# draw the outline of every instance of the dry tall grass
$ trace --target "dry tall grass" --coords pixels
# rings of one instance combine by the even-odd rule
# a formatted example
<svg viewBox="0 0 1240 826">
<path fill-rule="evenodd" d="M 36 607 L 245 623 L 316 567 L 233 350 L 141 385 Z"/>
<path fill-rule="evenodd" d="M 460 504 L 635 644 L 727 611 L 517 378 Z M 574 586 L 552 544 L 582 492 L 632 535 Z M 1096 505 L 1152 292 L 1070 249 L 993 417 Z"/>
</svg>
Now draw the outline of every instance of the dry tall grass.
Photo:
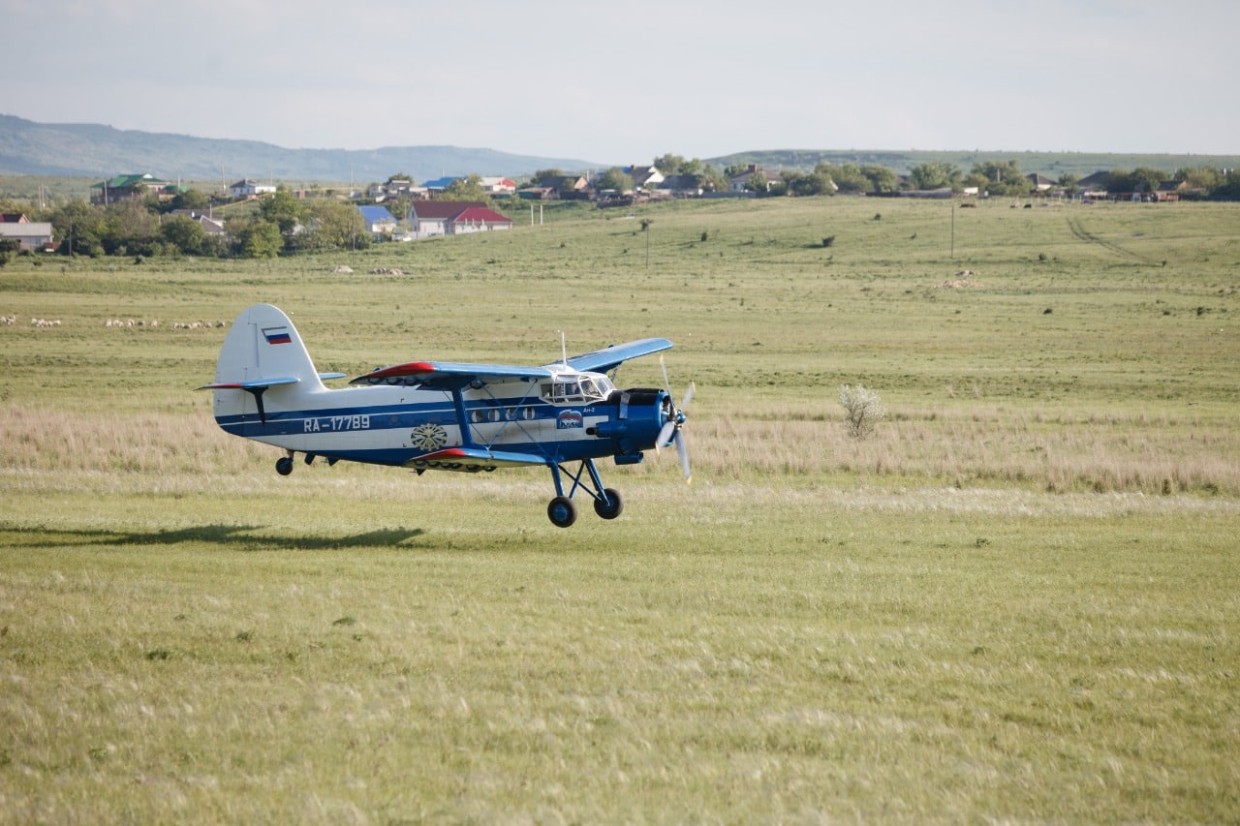
<svg viewBox="0 0 1240 826">
<path fill-rule="evenodd" d="M 1080 491 L 1240 495 L 1240 434 L 1225 423 L 1196 418 L 1123 414 L 1049 417 L 997 406 L 898 408 L 865 440 L 854 439 L 840 411 L 810 411 L 799 405 L 727 405 L 713 410 L 699 398 L 688 431 L 695 474 L 702 481 L 858 476 L 875 483 L 906 484 L 918 480 L 935 485 L 1011 484 L 1049 492 Z M 215 426 L 205 402 L 200 415 L 155 412 L 105 416 L 12 402 L 0 405 L 0 439 L 6 446 L 0 467 L 60 472 L 134 473 L 169 482 L 168 476 L 264 472 L 281 452 L 227 436 Z M 621 473 L 662 474 L 668 469 L 654 457 L 642 467 Z"/>
</svg>

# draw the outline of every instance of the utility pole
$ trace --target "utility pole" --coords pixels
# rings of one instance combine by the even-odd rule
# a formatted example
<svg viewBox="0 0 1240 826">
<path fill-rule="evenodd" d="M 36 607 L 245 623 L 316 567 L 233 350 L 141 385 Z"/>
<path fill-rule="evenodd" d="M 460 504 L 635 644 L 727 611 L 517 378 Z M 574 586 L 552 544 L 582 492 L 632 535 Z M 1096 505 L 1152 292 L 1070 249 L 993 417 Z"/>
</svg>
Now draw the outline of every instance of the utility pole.
<svg viewBox="0 0 1240 826">
<path fill-rule="evenodd" d="M 951 239 L 950 244 L 950 258 L 954 260 L 954 237 L 955 223 L 956 205 L 953 200 L 951 212 L 951 231 L 950 235 Z"/>
<path fill-rule="evenodd" d="M 651 237 L 650 223 L 646 223 L 645 227 L 646 241 L 645 267 L 647 274 L 649 270 L 650 256 L 650 235 Z"/>
</svg>

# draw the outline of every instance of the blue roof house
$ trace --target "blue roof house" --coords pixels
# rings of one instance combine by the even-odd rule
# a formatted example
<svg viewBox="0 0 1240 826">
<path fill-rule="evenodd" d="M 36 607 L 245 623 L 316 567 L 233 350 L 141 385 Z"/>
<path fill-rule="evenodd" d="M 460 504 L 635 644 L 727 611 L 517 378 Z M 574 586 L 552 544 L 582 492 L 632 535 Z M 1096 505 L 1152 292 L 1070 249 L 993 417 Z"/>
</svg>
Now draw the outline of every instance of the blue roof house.
<svg viewBox="0 0 1240 826">
<path fill-rule="evenodd" d="M 397 229 L 397 219 L 384 206 L 357 206 L 367 229 L 375 240 L 390 239 Z"/>
</svg>

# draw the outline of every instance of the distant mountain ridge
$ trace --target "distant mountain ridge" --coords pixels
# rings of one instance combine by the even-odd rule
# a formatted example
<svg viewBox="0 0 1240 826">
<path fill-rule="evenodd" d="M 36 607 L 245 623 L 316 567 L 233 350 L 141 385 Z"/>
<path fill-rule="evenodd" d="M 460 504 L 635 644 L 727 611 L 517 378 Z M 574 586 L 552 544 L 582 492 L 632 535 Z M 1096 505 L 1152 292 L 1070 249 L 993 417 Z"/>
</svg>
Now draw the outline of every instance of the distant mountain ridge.
<svg viewBox="0 0 1240 826">
<path fill-rule="evenodd" d="M 244 178 L 286 181 L 356 181 L 360 186 L 403 171 L 419 181 L 450 175 L 522 176 L 547 167 L 574 171 L 603 168 L 602 164 L 582 160 L 509 154 L 491 149 L 447 146 L 384 147 L 370 150 L 319 149 L 289 149 L 257 141 L 202 138 L 183 135 L 126 130 L 95 124 L 43 124 L 0 113 L 0 174 L 10 174 L 109 178 L 119 173 L 148 172 L 166 180 L 223 180 L 229 183 Z"/>
<path fill-rule="evenodd" d="M 417 181 L 472 174 L 518 177 L 549 167 L 572 173 L 606 169 L 610 164 L 571 159 L 510 154 L 490 149 L 447 146 L 412 146 L 357 150 L 331 149 L 289 149 L 258 141 L 203 138 L 176 134 L 123 130 L 99 124 L 43 124 L 0 113 L 0 174 L 97 178 L 101 180 L 125 173 L 149 173 L 166 180 L 219 181 L 223 186 L 244 178 L 285 182 L 354 182 L 357 186 L 383 181 L 395 173 L 407 173 Z M 951 163 L 966 173 L 978 162 L 1016 160 L 1024 173 L 1039 173 L 1055 179 L 1066 173 L 1082 177 L 1101 170 L 1147 167 L 1173 173 L 1181 167 L 1240 168 L 1240 155 L 1206 155 L 1019 151 L 859 150 L 811 150 L 777 149 L 740 152 L 703 161 L 719 168 L 753 163 L 770 172 L 812 170 L 819 162 L 874 164 L 904 175 L 921 163 Z"/>
</svg>

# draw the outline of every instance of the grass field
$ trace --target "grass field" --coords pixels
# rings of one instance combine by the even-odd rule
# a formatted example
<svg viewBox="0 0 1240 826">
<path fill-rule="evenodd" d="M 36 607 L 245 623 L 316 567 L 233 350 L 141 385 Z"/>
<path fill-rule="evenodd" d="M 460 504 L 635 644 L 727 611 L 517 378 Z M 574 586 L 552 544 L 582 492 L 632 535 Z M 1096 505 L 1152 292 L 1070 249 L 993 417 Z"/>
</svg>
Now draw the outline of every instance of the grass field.
<svg viewBox="0 0 1240 826">
<path fill-rule="evenodd" d="M 842 198 L 660 205 L 631 214 L 563 207 L 502 233 L 271 262 L 19 259 L 0 271 L 0 352 L 0 822 L 777 822 L 884 821 L 1237 822 L 1240 806 L 1240 210 L 1234 205 L 977 206 Z M 544 517 L 551 481 L 541 472 L 422 476 L 356 465 L 305 466 L 283 479 L 271 467 L 280 452 L 227 437 L 211 421 L 209 396 L 191 390 L 211 378 L 225 323 L 256 300 L 290 311 L 320 370 L 355 372 L 414 358 L 542 363 L 558 358 L 560 329 L 574 352 L 652 334 L 676 341 L 667 361 L 675 390 L 698 383 L 687 432 L 696 473 L 687 487 L 668 457 L 602 472 L 627 498 L 623 517 L 556 530 Z M 888 416 L 865 441 L 848 438 L 837 389 L 858 382 L 881 393 Z M 624 367 L 621 385 L 661 384 L 657 359 Z"/>
</svg>

